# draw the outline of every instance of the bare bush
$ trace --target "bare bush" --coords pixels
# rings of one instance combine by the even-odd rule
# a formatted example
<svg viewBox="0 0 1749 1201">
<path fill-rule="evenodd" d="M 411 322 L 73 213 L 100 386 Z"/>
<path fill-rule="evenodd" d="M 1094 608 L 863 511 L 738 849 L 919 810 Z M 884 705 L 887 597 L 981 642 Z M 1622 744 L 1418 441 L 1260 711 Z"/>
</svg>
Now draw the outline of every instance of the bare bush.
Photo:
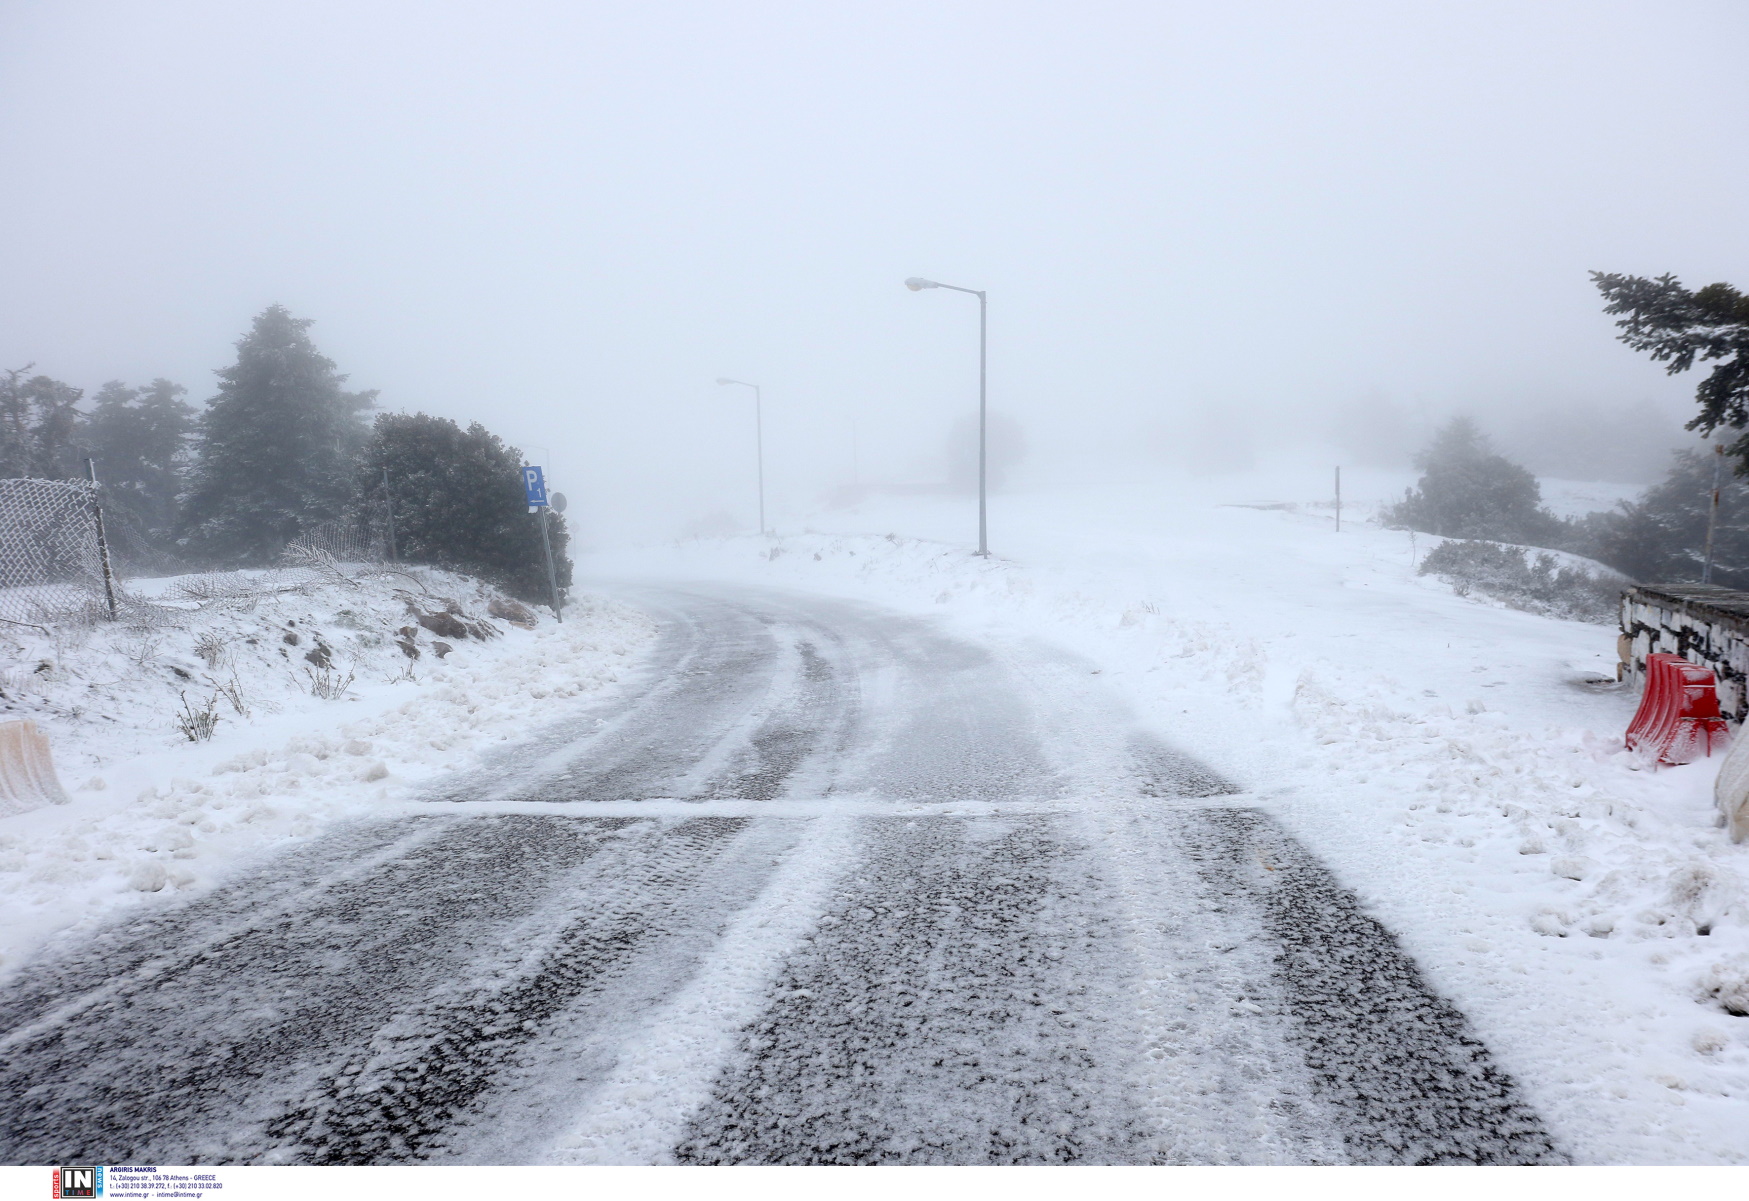
<svg viewBox="0 0 1749 1201">
<path fill-rule="evenodd" d="M 246 719 L 251 716 L 251 710 L 245 700 L 237 675 L 233 672 L 229 679 L 225 681 L 214 680 L 211 676 L 206 677 L 215 689 L 215 695 L 223 695 L 230 704 L 237 716 Z"/>
<path fill-rule="evenodd" d="M 311 695 L 326 700 L 336 700 L 345 695 L 354 682 L 355 677 L 353 671 L 348 671 L 342 678 L 337 669 L 322 668 L 318 669 L 305 668 L 305 673 L 309 678 L 309 690 Z"/>
<path fill-rule="evenodd" d="M 218 693 L 214 693 L 201 708 L 197 709 L 190 705 L 185 692 L 180 692 L 183 705 L 183 713 L 176 715 L 177 726 L 190 742 L 208 741 L 213 735 L 219 718 L 216 712 Z"/>
<path fill-rule="evenodd" d="M 125 658 L 143 670 L 155 663 L 162 649 L 162 638 L 149 632 L 141 632 L 118 648 Z"/>
<path fill-rule="evenodd" d="M 228 641 L 214 632 L 209 631 L 201 633 L 195 640 L 193 651 L 208 665 L 209 669 L 216 669 L 230 660 L 230 650 Z"/>
</svg>

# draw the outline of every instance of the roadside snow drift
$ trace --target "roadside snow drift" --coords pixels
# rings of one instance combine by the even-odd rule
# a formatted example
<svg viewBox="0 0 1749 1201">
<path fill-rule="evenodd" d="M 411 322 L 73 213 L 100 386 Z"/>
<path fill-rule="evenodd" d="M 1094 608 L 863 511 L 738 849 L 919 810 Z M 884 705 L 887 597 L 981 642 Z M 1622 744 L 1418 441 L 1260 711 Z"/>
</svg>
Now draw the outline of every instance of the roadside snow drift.
<svg viewBox="0 0 1749 1201">
<path fill-rule="evenodd" d="M 14 626 L 0 633 L 0 720 L 28 718 L 46 735 L 70 800 L 0 817 L 0 972 L 10 971 L 53 931 L 100 918 L 122 905 L 148 904 L 210 885 L 243 862 L 341 818 L 360 816 L 415 795 L 488 744 L 516 737 L 568 699 L 609 688 L 653 634 L 653 623 L 633 610 L 584 593 L 572 600 L 562 625 L 465 576 L 419 569 L 355 579 L 344 571 L 240 573 L 134 582 L 141 599 L 120 622 L 39 634 Z"/>
</svg>

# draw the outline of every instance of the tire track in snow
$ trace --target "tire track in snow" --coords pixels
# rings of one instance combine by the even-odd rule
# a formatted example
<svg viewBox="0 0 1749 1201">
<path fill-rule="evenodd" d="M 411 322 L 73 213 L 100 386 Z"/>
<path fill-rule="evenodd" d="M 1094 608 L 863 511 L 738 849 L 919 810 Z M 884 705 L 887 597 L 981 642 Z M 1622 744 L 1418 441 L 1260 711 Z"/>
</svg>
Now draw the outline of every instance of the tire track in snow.
<svg viewBox="0 0 1749 1201">
<path fill-rule="evenodd" d="M 768 1002 L 768 991 L 784 960 L 814 928 L 825 896 L 855 854 L 854 822 L 841 816 L 805 820 L 807 835 L 787 857 L 756 900 L 736 915 L 695 976 L 669 1002 L 652 1011 L 642 1029 L 621 1047 L 614 1068 L 546 1159 L 569 1164 L 648 1164 L 673 1162 L 672 1148 L 684 1136 L 689 1119 L 710 1097 L 721 1064 L 731 1059 L 742 1029 L 755 1019 Z"/>
<path fill-rule="evenodd" d="M 638 838 L 622 839 L 592 879 L 574 879 L 571 886 L 588 892 L 590 906 L 557 926 L 506 932 L 527 949 L 517 962 L 398 1013 L 315 1087 L 301 1104 L 264 1124 L 273 1161 L 324 1164 L 407 1162 L 464 1150 L 481 1103 L 557 1018 L 588 1009 L 596 1025 L 612 1025 L 617 1011 L 657 1002 L 675 974 L 650 969 L 661 954 L 650 944 L 716 925 L 718 907 L 736 892 L 724 879 L 698 896 L 700 882 L 748 829 L 746 818 L 702 817 L 674 823 L 639 823 Z M 586 1064 L 574 1061 L 568 1074 L 573 1085 Z M 758 840 L 768 862 L 770 839 Z"/>
<path fill-rule="evenodd" d="M 1 1072 L 0 1156 L 16 1163 L 76 1156 L 178 1162 L 389 1162 L 413 1157 L 490 1089 L 499 1064 L 591 983 L 622 969 L 630 957 L 654 963 L 650 944 L 698 925 L 707 941 L 734 889 L 716 887 L 686 916 L 680 903 L 746 821 L 708 817 L 685 820 L 514 818 L 414 820 L 442 826 L 440 835 L 374 874 L 342 880 L 310 908 L 202 945 L 171 968 L 152 971 L 70 1022 L 48 1025 L 11 1052 Z"/>
<path fill-rule="evenodd" d="M 1126 1100 L 1107 1083 L 1122 1072 L 1108 1028 L 1107 989 L 1114 971 L 1108 918 L 1082 847 L 1064 839 L 1058 820 L 989 818 L 863 819 L 859 824 L 867 859 L 848 874 L 815 933 L 785 966 L 764 1013 L 745 1032 L 739 1065 L 729 1070 L 673 1155 L 681 1163 L 869 1164 L 882 1163 L 1000 1164 L 1126 1161 L 1138 1136 Z"/>
<path fill-rule="evenodd" d="M 1413 959 L 1314 855 L 1258 809 L 1204 809 L 1189 816 L 1185 836 L 1189 854 L 1199 865 L 1211 893 L 1248 906 L 1273 957 L 1275 979 L 1311 1077 L 1312 1091 L 1343 1140 L 1348 1161 L 1363 1164 L 1542 1164 L 1566 1162 L 1509 1075 L 1497 1066 L 1462 1014 L 1428 986 Z"/>
</svg>

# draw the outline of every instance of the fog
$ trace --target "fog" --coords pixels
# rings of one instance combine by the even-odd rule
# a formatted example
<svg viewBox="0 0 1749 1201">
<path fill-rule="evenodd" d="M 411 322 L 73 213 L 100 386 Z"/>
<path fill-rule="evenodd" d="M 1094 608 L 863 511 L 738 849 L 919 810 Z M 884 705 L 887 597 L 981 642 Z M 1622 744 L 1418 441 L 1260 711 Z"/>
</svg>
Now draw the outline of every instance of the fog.
<svg viewBox="0 0 1749 1201">
<path fill-rule="evenodd" d="M 762 385 L 772 517 L 781 528 L 853 483 L 908 489 L 964 482 L 964 425 L 978 395 L 975 298 L 901 286 L 918 274 L 990 293 L 990 409 L 1004 421 L 1013 487 L 1106 475 L 1223 472 L 1284 459 L 1401 465 L 1437 420 L 1462 411 L 1539 472 L 1649 481 L 1691 410 L 1693 385 L 1620 347 L 1585 272 L 1594 269 L 1749 284 L 1745 134 L 1749 8 L 1733 2 L 930 4 L 68 4 L 0 5 L 1 367 L 25 364 L 93 391 L 105 379 L 174 378 L 202 401 L 252 316 L 271 302 L 313 319 L 316 343 L 385 407 L 481 421 L 549 467 L 587 543 L 754 523 L 752 394 L 713 383 L 724 375 Z"/>
</svg>

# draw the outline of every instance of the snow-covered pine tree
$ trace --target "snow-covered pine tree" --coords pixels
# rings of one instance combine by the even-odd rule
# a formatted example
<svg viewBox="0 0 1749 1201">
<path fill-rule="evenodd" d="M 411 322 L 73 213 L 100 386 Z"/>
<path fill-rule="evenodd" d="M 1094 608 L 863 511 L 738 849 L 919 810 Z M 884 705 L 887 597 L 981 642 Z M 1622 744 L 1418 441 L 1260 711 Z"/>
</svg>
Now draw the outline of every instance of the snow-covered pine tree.
<svg viewBox="0 0 1749 1201">
<path fill-rule="evenodd" d="M 1708 435 L 1721 428 L 1741 431 L 1749 427 L 1749 296 L 1722 281 L 1690 292 L 1672 273 L 1654 279 L 1611 273 L 1591 272 L 1592 280 L 1608 302 L 1605 313 L 1624 316 L 1616 324 L 1622 331 L 1618 340 L 1666 365 L 1667 374 L 1680 374 L 1699 362 L 1718 361 L 1695 391 L 1701 411 L 1684 427 Z M 1738 475 L 1749 475 L 1749 433 L 1727 444 L 1727 453 L 1737 458 Z"/>
<path fill-rule="evenodd" d="M 97 463 L 109 508 L 126 512 L 144 533 L 160 539 L 172 536 L 178 516 L 178 501 L 188 467 L 190 441 L 198 424 L 194 408 L 181 399 L 187 389 L 162 378 L 138 389 L 113 380 L 104 384 L 94 398 L 94 405 L 83 426 L 82 441 Z"/>
<path fill-rule="evenodd" d="M 1406 492 L 1404 500 L 1386 511 L 1389 524 L 1454 538 L 1494 540 L 1524 545 L 1559 546 L 1565 535 L 1561 522 L 1542 506 L 1538 480 L 1527 470 L 1496 453 L 1472 420 L 1460 416 L 1447 423 L 1415 460 L 1423 473 L 1416 488 Z"/>
<path fill-rule="evenodd" d="M 528 513 L 522 484 L 520 452 L 475 422 L 464 430 L 454 421 L 422 414 L 379 414 L 359 470 L 359 491 L 367 497 L 380 492 L 384 470 L 388 471 L 398 549 L 402 558 L 458 570 L 485 578 L 527 601 L 545 603 L 550 599 L 537 516 Z M 565 522 L 558 513 L 549 513 L 549 528 L 560 587 L 568 587 L 571 577 Z"/>
<path fill-rule="evenodd" d="M 237 362 L 218 371 L 220 386 L 201 421 L 201 447 L 184 511 L 183 529 L 189 551 L 214 561 L 244 564 L 271 562 L 291 539 L 312 525 L 344 515 L 350 504 L 357 458 L 369 433 L 361 415 L 374 404 L 376 391 L 348 393 L 334 363 L 319 353 L 306 332 L 312 321 L 293 317 L 283 306 L 272 305 L 255 318 L 250 332 L 237 342 Z"/>
<path fill-rule="evenodd" d="M 1713 454 L 1689 450 L 1675 452 L 1669 475 L 1633 501 L 1620 503 L 1614 510 L 1592 513 L 1576 523 L 1576 550 L 1642 581 L 1665 583 L 1695 582 L 1701 578 L 1715 467 Z M 1749 482 L 1726 473 L 1721 483 L 1721 501 L 1714 543 L 1713 583 L 1735 588 L 1749 588 Z"/>
<path fill-rule="evenodd" d="M 0 464 L 0 478 L 64 479 L 84 475 L 74 442 L 79 420 L 77 405 L 84 392 L 45 375 L 27 376 L 29 366 L 0 373 Z"/>
</svg>

